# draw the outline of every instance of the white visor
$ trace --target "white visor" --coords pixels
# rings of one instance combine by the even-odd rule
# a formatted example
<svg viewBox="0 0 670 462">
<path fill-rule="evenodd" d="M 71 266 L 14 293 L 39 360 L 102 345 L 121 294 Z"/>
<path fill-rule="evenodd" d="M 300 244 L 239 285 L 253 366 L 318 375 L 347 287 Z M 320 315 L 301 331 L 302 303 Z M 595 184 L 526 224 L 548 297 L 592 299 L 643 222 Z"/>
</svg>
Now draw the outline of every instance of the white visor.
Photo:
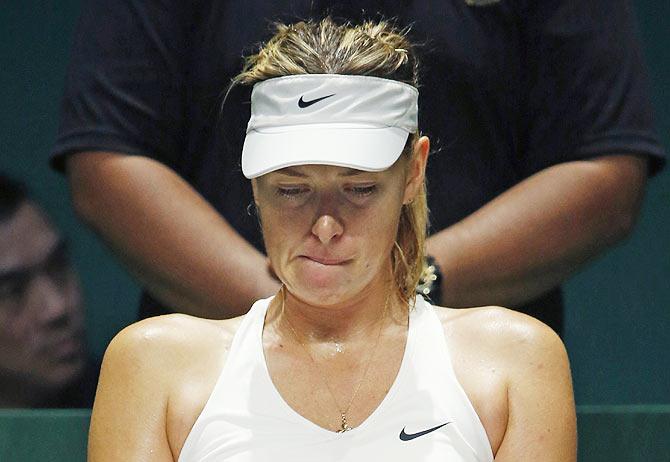
<svg viewBox="0 0 670 462">
<path fill-rule="evenodd" d="M 415 87 L 398 81 L 369 76 L 328 74 L 301 74 L 270 79 L 254 85 L 251 97 L 251 117 L 248 124 L 242 154 L 242 170 L 245 177 L 251 179 L 284 167 L 309 164 L 321 164 L 345 167 L 368 171 L 381 171 L 390 167 L 400 156 L 410 133 L 416 132 L 418 125 L 418 91 Z"/>
</svg>

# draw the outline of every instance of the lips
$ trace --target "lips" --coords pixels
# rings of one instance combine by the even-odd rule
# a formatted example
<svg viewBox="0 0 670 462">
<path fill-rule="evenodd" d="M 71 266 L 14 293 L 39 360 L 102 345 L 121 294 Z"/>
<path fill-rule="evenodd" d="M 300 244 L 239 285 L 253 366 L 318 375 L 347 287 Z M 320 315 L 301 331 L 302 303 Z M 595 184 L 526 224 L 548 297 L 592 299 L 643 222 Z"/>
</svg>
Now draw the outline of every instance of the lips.
<svg viewBox="0 0 670 462">
<path fill-rule="evenodd" d="M 82 349 L 84 344 L 84 340 L 83 331 L 77 330 L 74 332 L 68 332 L 67 334 L 49 338 L 49 339 L 42 343 L 40 349 L 43 351 L 47 352 L 53 356 L 67 356 L 76 353 Z"/>
<path fill-rule="evenodd" d="M 55 346 L 53 350 L 54 355 L 60 357 L 69 357 L 77 355 L 81 352 L 82 344 L 80 340 L 76 338 L 72 338 L 62 342 Z"/>
<path fill-rule="evenodd" d="M 323 265 L 330 266 L 340 265 L 345 263 L 349 261 L 347 258 L 331 257 L 312 255 L 303 255 L 300 257 L 319 263 Z"/>
</svg>

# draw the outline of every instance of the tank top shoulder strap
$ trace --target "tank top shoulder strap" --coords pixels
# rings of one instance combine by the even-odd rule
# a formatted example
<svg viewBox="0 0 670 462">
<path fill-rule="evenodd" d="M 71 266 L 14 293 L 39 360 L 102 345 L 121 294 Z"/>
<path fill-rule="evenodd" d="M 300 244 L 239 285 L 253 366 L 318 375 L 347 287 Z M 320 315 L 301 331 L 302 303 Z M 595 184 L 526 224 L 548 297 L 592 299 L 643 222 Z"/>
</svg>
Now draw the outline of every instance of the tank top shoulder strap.
<svg viewBox="0 0 670 462">
<path fill-rule="evenodd" d="M 179 462 L 188 462 L 200 460 L 200 452 L 202 448 L 202 442 L 211 437 L 210 433 L 217 428 L 216 420 L 227 422 L 231 420 L 231 416 L 247 415 L 248 411 L 245 407 L 247 401 L 239 398 L 247 395 L 259 367 L 258 360 L 258 349 L 262 349 L 258 338 L 262 330 L 266 312 L 272 298 L 258 300 L 254 303 L 249 311 L 243 318 L 234 336 L 225 361 L 212 391 L 200 414 L 196 420 L 185 442 L 179 457 Z"/>
<path fill-rule="evenodd" d="M 235 387 L 240 382 L 240 378 L 252 370 L 259 367 L 258 358 L 263 358 L 261 337 L 266 313 L 272 298 L 262 299 L 255 302 L 240 324 L 235 334 L 216 385 L 210 397 L 210 401 L 217 399 L 225 387 L 225 394 L 219 398 L 228 400 L 231 396 L 235 396 L 231 387 Z M 244 384 L 240 384 L 240 391 L 243 391 Z"/>
<path fill-rule="evenodd" d="M 446 398 L 445 404 L 458 423 L 457 428 L 463 438 L 481 461 L 493 461 L 493 454 L 488 437 L 481 421 L 464 389 L 458 380 L 454 369 L 448 344 L 442 322 L 437 314 L 437 310 L 444 309 L 432 305 L 425 300 L 421 296 L 417 296 L 415 307 L 416 312 L 412 318 L 417 330 L 417 336 L 422 339 L 415 355 L 415 364 L 418 368 L 431 371 L 430 376 L 434 383 L 443 388 L 439 393 Z"/>
</svg>

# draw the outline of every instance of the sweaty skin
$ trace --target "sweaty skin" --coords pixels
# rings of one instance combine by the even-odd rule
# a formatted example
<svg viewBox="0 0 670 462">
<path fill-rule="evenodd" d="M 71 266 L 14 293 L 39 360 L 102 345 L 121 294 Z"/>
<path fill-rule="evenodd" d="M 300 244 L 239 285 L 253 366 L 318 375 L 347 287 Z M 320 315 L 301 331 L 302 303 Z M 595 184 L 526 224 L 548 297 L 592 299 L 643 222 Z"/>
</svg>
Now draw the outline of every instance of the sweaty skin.
<svg viewBox="0 0 670 462">
<path fill-rule="evenodd" d="M 222 321 L 206 320 L 175 314 L 142 321 L 121 332 L 111 344 L 106 354 L 93 414 L 89 439 L 89 460 L 94 461 L 176 461 L 186 439 L 214 386 L 241 318 Z M 547 327 L 526 315 L 496 307 L 439 310 L 456 374 L 484 426 L 497 462 L 513 462 L 521 460 L 538 460 L 558 462 L 576 461 L 576 422 L 567 354 L 559 338 Z M 380 396 L 396 376 L 383 366 L 399 353 L 393 348 L 404 347 L 401 324 L 395 322 L 386 327 L 380 349 L 386 353 L 382 360 L 373 364 L 371 374 L 385 379 L 372 381 L 382 387 L 362 393 Z M 293 395 L 312 396 L 317 377 L 302 377 L 293 386 L 304 383 Z M 322 412 L 307 405 L 298 411 L 307 418 Z M 362 402 L 359 407 L 373 410 L 377 403 Z M 272 335 L 264 346 L 272 349 Z M 297 348 L 292 354 L 299 357 L 301 353 Z M 273 381 L 277 382 L 283 379 L 273 375 Z"/>
<path fill-rule="evenodd" d="M 338 410 L 327 405 L 329 397 L 317 368 L 305 369 L 298 377 L 295 366 L 307 362 L 306 351 L 332 373 L 328 376 L 338 402 L 346 402 L 365 367 L 366 352 L 376 351 L 367 374 L 376 379 L 363 382 L 348 421 L 354 427 L 360 425 L 381 402 L 397 375 L 407 337 L 407 306 L 393 296 L 386 315 L 380 317 L 389 290 L 390 254 L 401 206 L 413 199 L 423 181 L 429 141 L 424 137 L 417 143 L 411 161 L 401 161 L 388 170 L 374 174 L 324 166 L 302 166 L 264 176 L 253 184 L 269 255 L 276 273 L 287 285 L 286 303 L 277 296 L 268 309 L 263 334 L 263 347 L 271 379 L 286 402 L 307 419 L 324 428 L 335 431 L 339 426 Z M 176 461 L 187 437 L 211 392 L 226 359 L 239 319 L 212 322 L 183 315 L 170 315 L 142 321 L 122 331 L 112 342 L 105 357 L 89 435 L 89 458 L 93 461 L 129 460 Z M 575 414 L 567 356 L 560 340 L 550 329 L 532 318 L 500 308 L 491 307 L 460 310 L 438 309 L 456 372 L 482 422 L 497 461 L 540 460 L 554 462 L 576 460 Z M 328 350 L 330 337 L 346 345 L 345 353 L 332 356 Z M 304 349 L 286 328 L 287 315 L 304 342 Z"/>
</svg>

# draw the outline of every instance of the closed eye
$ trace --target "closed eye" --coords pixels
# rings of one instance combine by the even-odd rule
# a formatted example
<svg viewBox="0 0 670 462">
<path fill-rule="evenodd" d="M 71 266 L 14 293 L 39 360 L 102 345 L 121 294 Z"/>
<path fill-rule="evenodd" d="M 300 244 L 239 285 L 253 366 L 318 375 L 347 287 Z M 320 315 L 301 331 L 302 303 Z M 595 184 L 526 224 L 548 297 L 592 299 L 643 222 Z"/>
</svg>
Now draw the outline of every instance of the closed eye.
<svg viewBox="0 0 670 462">
<path fill-rule="evenodd" d="M 30 280 L 28 273 L 24 275 L 19 275 L 9 278 L 0 280 L 0 300 L 12 298 L 17 298 L 23 294 Z"/>
<path fill-rule="evenodd" d="M 347 191 L 352 193 L 357 196 L 364 197 L 372 195 L 377 189 L 377 185 L 372 185 L 358 186 L 351 186 L 347 188 Z"/>
<path fill-rule="evenodd" d="M 304 187 L 277 187 L 275 193 L 276 195 L 288 198 L 295 198 L 309 191 L 309 189 Z"/>
</svg>

